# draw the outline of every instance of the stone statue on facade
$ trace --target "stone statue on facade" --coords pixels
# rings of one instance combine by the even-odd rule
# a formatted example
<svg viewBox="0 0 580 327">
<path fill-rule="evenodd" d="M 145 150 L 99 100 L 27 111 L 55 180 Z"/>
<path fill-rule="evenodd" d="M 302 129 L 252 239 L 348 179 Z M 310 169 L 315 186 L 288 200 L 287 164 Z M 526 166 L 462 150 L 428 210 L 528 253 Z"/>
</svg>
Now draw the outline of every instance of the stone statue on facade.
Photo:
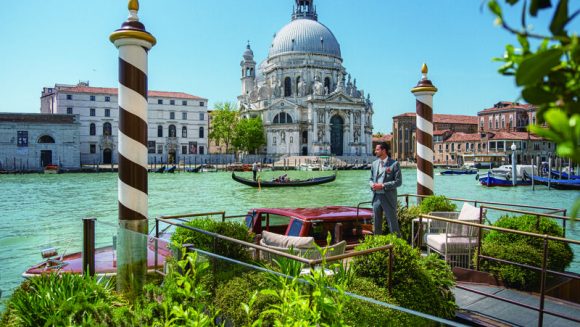
<svg viewBox="0 0 580 327">
<path fill-rule="evenodd" d="M 318 76 L 316 76 L 315 79 L 313 86 L 313 91 L 314 95 L 321 96 L 319 95 L 324 95 L 324 87 L 323 83 L 321 83 Z"/>
<path fill-rule="evenodd" d="M 335 92 L 339 91 L 343 91 L 345 89 L 344 82 L 345 84 L 344 76 L 341 71 L 341 73 L 339 73 L 337 86 L 335 90 Z"/>
<path fill-rule="evenodd" d="M 325 121 L 325 116 L 324 111 L 325 110 L 321 109 L 319 110 L 318 111 L 318 122 L 320 123 L 324 123 Z"/>
<path fill-rule="evenodd" d="M 360 133 L 359 129 L 357 127 L 354 132 L 354 143 L 359 143 Z"/>
<path fill-rule="evenodd" d="M 318 130 L 318 142 L 322 142 L 323 141 L 324 131 L 322 128 Z"/>
</svg>

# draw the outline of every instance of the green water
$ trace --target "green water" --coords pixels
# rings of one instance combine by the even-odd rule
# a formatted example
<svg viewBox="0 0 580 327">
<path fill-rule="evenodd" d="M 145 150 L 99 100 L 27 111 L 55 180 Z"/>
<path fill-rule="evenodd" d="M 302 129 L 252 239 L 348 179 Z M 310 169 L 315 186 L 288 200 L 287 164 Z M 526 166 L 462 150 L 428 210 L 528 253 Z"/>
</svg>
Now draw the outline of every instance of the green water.
<svg viewBox="0 0 580 327">
<path fill-rule="evenodd" d="M 4 299 L 21 281 L 21 273 L 29 266 L 40 261 L 40 249 L 56 245 L 70 252 L 79 251 L 82 237 L 81 218 L 86 217 L 97 217 L 97 232 L 99 241 L 110 243 L 113 227 L 102 225 L 106 223 L 114 224 L 117 220 L 117 175 L 113 173 L 96 174 L 28 175 L 0 175 L 1 222 L 0 227 L 0 286 Z M 343 171 L 334 183 L 304 188 L 262 189 L 262 191 L 233 182 L 229 173 L 203 173 L 149 174 L 149 217 L 164 215 L 225 210 L 228 215 L 241 214 L 253 207 L 305 207 L 329 205 L 353 205 L 370 200 L 371 194 L 368 187 L 369 171 Z M 453 176 L 443 176 L 435 175 L 435 193 L 453 197 L 570 209 L 577 192 L 550 190 L 541 186 L 532 191 L 530 187 L 504 188 L 489 188 L 478 185 L 473 175 Z M 416 170 L 403 170 L 403 185 L 399 190 L 399 194 L 416 192 Z M 568 227 L 568 237 L 580 240 L 580 223 Z M 298 172 L 290 171 L 289 176 L 295 178 L 325 174 L 325 172 Z M 576 257 L 571 269 L 580 272 L 580 249 L 575 247 Z M 281 172 L 262 172 L 265 180 Z M 252 173 L 241 173 L 248 178 Z M 491 212 L 492 220 L 497 216 Z"/>
</svg>

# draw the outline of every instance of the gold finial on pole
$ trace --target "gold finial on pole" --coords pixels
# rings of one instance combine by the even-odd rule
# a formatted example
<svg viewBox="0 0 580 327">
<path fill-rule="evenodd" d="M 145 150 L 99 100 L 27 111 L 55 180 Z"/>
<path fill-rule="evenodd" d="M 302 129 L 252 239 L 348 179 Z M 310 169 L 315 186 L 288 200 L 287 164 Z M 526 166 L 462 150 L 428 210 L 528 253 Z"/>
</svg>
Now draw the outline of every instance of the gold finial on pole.
<svg viewBox="0 0 580 327">
<path fill-rule="evenodd" d="M 139 4 L 138 0 L 129 0 L 128 5 L 128 10 L 132 10 L 137 11 L 139 10 Z"/>
<path fill-rule="evenodd" d="M 426 64 L 427 63 L 423 63 L 421 70 L 422 74 L 427 74 L 428 72 L 428 68 Z"/>
</svg>

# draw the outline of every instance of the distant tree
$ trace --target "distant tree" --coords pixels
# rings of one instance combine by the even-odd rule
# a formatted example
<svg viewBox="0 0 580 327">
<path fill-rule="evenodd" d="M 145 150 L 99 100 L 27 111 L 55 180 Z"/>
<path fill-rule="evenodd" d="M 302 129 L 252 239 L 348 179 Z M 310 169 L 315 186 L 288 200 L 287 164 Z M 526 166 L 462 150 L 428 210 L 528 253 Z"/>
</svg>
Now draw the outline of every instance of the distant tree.
<svg viewBox="0 0 580 327">
<path fill-rule="evenodd" d="M 234 103 L 228 102 L 219 102 L 215 104 L 214 109 L 211 114 L 211 130 L 208 136 L 210 140 L 212 140 L 217 143 L 224 143 L 226 153 L 229 153 L 231 144 L 235 136 L 235 131 L 238 120 L 238 111 Z"/>
<path fill-rule="evenodd" d="M 516 35 L 519 45 L 507 44 L 504 56 L 495 60 L 505 63 L 498 71 L 503 75 L 515 77 L 516 84 L 522 88 L 521 96 L 525 101 L 538 107 L 536 124 L 529 127 L 531 132 L 557 143 L 557 155 L 569 158 L 580 164 L 580 47 L 577 31 L 569 32 L 566 27 L 580 14 L 580 8 L 569 14 L 569 0 L 559 0 L 553 8 L 551 0 L 504 0 L 511 6 L 521 3 L 521 27 L 515 28 L 507 21 L 498 0 L 488 0 L 488 7 L 496 17 L 496 22 L 506 30 Z M 540 12 L 544 14 L 551 14 L 552 18 L 548 27 L 549 33 L 544 36 L 533 31 L 533 26 L 527 23 L 528 18 L 537 16 Z M 580 208 L 580 196 L 573 206 L 571 216 L 576 217 Z M 535 50 L 531 48 L 531 43 L 538 44 Z M 547 127 L 541 126 L 546 121 Z"/>
<path fill-rule="evenodd" d="M 261 146 L 265 144 L 264 130 L 261 118 L 257 117 L 255 118 L 243 118 L 239 120 L 235 130 L 235 136 L 233 144 L 238 150 L 245 151 L 249 153 L 257 153 L 257 151 Z"/>
</svg>

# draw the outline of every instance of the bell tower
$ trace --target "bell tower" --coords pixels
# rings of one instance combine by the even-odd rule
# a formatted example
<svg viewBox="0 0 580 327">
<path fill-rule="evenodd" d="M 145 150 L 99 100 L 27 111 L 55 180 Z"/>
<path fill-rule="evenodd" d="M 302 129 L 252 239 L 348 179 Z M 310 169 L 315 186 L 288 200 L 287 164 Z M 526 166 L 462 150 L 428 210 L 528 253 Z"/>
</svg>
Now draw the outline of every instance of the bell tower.
<svg viewBox="0 0 580 327">
<path fill-rule="evenodd" d="M 248 94 L 253 88 L 255 84 L 255 69 L 256 63 L 254 60 L 254 55 L 251 49 L 249 40 L 247 46 L 243 54 L 243 59 L 240 64 L 241 68 L 241 72 L 242 76 L 241 75 L 242 87 L 242 95 Z"/>
</svg>

